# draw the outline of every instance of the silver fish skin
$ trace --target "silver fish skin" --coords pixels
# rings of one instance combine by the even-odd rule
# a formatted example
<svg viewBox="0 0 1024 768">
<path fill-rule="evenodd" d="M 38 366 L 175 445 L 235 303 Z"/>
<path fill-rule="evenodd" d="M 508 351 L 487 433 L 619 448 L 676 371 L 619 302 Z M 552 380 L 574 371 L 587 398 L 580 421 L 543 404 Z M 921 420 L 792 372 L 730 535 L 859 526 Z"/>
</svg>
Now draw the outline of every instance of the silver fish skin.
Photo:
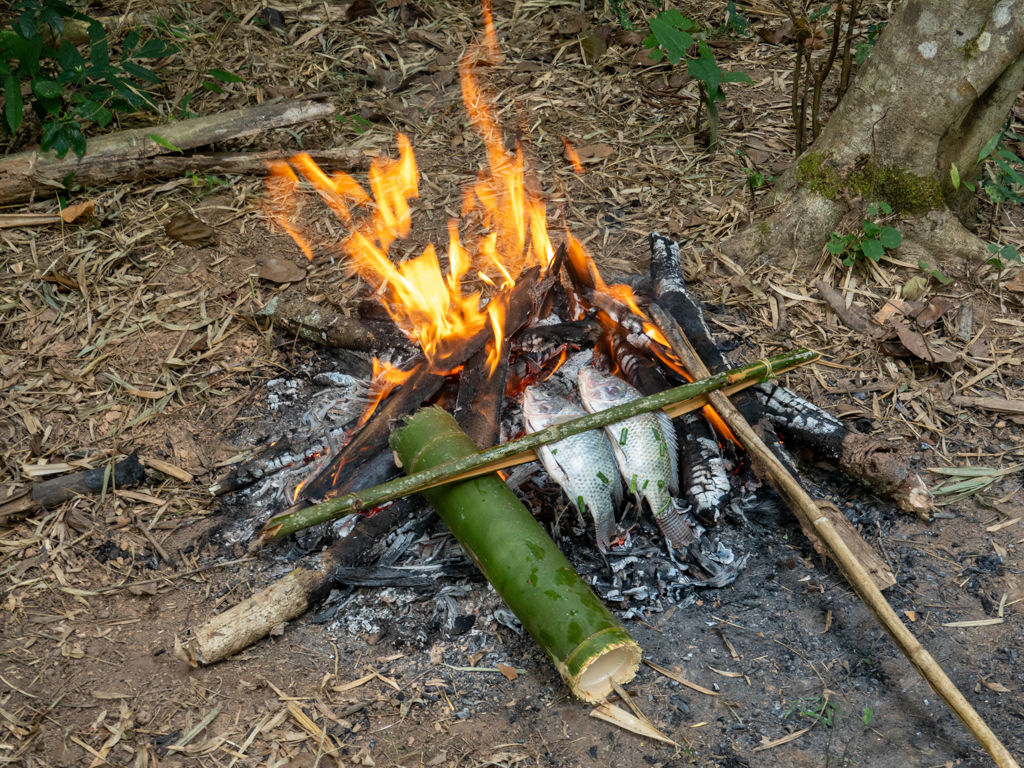
<svg viewBox="0 0 1024 768">
<path fill-rule="evenodd" d="M 596 542 L 600 552 L 607 552 L 610 541 L 615 533 L 615 509 L 622 499 L 622 486 L 611 447 L 602 430 L 594 430 L 579 434 L 540 448 L 538 452 L 542 463 L 551 478 L 560 485 L 582 514 L 587 506 L 594 521 Z M 528 387 L 523 394 L 523 411 L 527 432 L 531 433 L 586 415 L 584 410 L 566 398 L 537 387 Z"/>
<path fill-rule="evenodd" d="M 676 433 L 670 417 L 663 411 L 655 411 L 604 427 L 626 486 L 638 500 L 646 499 L 654 515 L 676 514 L 671 499 L 679 493 Z M 625 381 L 590 367 L 580 368 L 578 376 L 578 388 L 584 408 L 591 414 L 638 399 L 642 395 Z"/>
</svg>

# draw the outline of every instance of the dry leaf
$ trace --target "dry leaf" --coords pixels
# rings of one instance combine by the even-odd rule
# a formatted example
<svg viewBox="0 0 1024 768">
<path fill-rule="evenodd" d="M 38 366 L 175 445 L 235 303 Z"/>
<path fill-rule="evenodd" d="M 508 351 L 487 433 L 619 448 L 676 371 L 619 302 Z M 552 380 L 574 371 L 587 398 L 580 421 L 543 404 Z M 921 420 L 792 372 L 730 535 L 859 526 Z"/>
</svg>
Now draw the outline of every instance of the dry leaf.
<svg viewBox="0 0 1024 768">
<path fill-rule="evenodd" d="M 515 668 L 505 664 L 497 663 L 497 668 L 501 673 L 504 676 L 510 681 L 514 681 L 518 678 L 518 674 Z"/>
<path fill-rule="evenodd" d="M 429 660 L 432 665 L 437 665 L 443 662 L 443 651 L 439 645 L 435 645 L 430 648 L 429 655 Z"/>
<path fill-rule="evenodd" d="M 347 9 L 345 14 L 347 21 L 351 22 L 358 19 L 377 15 L 377 11 L 373 0 L 355 0 Z"/>
<path fill-rule="evenodd" d="M 925 309 L 916 315 L 915 318 L 920 328 L 928 328 L 933 324 L 941 317 L 954 307 L 953 301 L 943 297 L 938 297 L 931 300 Z"/>
<path fill-rule="evenodd" d="M 913 623 L 917 621 L 917 615 L 916 611 L 909 610 L 905 610 L 904 613 L 908 620 Z"/>
<path fill-rule="evenodd" d="M 609 722 L 644 737 L 670 744 L 676 745 L 676 743 L 663 734 L 652 725 L 644 722 L 631 713 L 613 705 L 607 704 L 602 704 L 591 711 L 590 716 Z"/>
<path fill-rule="evenodd" d="M 426 44 L 434 47 L 443 50 L 447 47 L 443 38 L 437 34 L 433 34 L 418 28 L 414 28 L 407 31 L 407 39 L 411 41 Z"/>
<path fill-rule="evenodd" d="M 83 215 L 91 215 L 94 211 L 96 205 L 94 201 L 87 201 L 78 204 L 65 207 L 61 212 L 61 216 L 65 223 L 71 223 Z"/>
<path fill-rule="evenodd" d="M 585 64 L 592 65 L 597 62 L 607 51 L 607 46 L 606 41 L 592 32 L 581 39 L 581 44 L 583 51 Z"/>
<path fill-rule="evenodd" d="M 298 266 L 293 262 L 287 260 L 271 257 L 266 260 L 259 273 L 258 278 L 277 283 L 288 283 L 302 281 L 306 276 L 306 271 Z"/>
<path fill-rule="evenodd" d="M 215 244 L 215 232 L 213 228 L 190 214 L 178 214 L 165 224 L 164 229 L 168 237 L 198 248 Z"/>
<path fill-rule="evenodd" d="M 619 30 L 613 37 L 614 42 L 623 46 L 633 46 L 640 45 L 644 39 L 642 35 L 635 31 Z"/>
<path fill-rule="evenodd" d="M 903 345 L 915 356 L 926 361 L 936 363 L 951 363 L 956 361 L 957 355 L 955 351 L 947 347 L 937 346 L 934 342 L 929 343 L 923 336 L 902 323 L 893 323 Z"/>
<path fill-rule="evenodd" d="M 1004 287 L 1008 290 L 1014 292 L 1024 293 L 1024 270 L 1021 270 L 1015 275 L 1013 279 L 1004 284 Z"/>
<path fill-rule="evenodd" d="M 579 158 L 582 163 L 595 162 L 610 156 L 615 152 L 614 148 L 609 145 L 602 143 L 590 145 L 575 148 Z"/>
<path fill-rule="evenodd" d="M 1011 692 L 1011 690 L 1000 683 L 994 682 L 985 681 L 984 684 L 987 689 L 1000 693 L 1006 692 L 1007 693 Z"/>
<path fill-rule="evenodd" d="M 916 301 L 924 297 L 927 292 L 929 285 L 929 278 L 924 276 L 917 276 L 908 280 L 904 285 L 901 292 L 902 298 L 911 301 Z"/>
<path fill-rule="evenodd" d="M 128 590 L 132 595 L 141 596 L 146 595 L 151 596 L 156 595 L 158 590 L 158 585 L 155 583 L 146 583 L 148 584 L 128 586 Z"/>
</svg>

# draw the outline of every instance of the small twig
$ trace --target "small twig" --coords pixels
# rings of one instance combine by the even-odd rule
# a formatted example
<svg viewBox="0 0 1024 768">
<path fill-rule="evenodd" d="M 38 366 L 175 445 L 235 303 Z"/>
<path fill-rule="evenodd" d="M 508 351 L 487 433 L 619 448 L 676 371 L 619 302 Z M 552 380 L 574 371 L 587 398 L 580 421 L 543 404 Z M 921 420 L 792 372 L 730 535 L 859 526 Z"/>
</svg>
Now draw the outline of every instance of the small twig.
<svg viewBox="0 0 1024 768">
<path fill-rule="evenodd" d="M 139 515 L 135 514 L 134 519 L 137 529 L 140 531 L 163 561 L 172 569 L 176 568 L 176 563 L 166 551 L 156 538 L 144 524 Z"/>
<path fill-rule="evenodd" d="M 854 37 L 853 33 L 858 10 L 859 0 L 851 0 L 846 38 L 844 44 L 843 61 L 840 78 L 840 82 L 837 94 L 837 104 L 841 101 L 848 88 L 852 65 L 852 44 Z"/>
</svg>

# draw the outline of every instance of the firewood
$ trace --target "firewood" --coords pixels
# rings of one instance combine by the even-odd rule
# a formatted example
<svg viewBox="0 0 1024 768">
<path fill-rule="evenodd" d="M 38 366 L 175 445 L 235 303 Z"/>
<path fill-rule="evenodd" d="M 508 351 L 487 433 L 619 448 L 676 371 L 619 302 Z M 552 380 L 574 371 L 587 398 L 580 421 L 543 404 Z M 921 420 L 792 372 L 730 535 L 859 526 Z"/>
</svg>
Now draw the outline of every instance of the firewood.
<svg viewBox="0 0 1024 768">
<path fill-rule="evenodd" d="M 290 294 L 286 295 L 278 294 L 252 316 L 253 320 L 263 328 L 272 327 L 289 338 L 299 338 L 321 346 L 360 351 L 377 350 L 408 347 L 408 340 L 392 321 L 364 321 L 348 317 L 324 305 L 312 303 L 302 296 Z"/>
<path fill-rule="evenodd" d="M 274 102 L 148 128 L 136 128 L 89 139 L 87 153 L 80 159 L 71 154 L 62 159 L 38 150 L 14 154 L 0 160 L 0 205 L 15 202 L 64 189 L 62 180 L 73 174 L 75 183 L 83 187 L 137 180 L 155 172 L 147 173 L 152 158 L 172 151 L 149 136 L 155 135 L 174 147 L 184 150 L 240 138 L 303 122 L 327 119 L 335 114 L 334 104 L 311 101 Z M 173 172 L 180 172 L 183 166 L 178 164 Z"/>
<path fill-rule="evenodd" d="M 237 653 L 266 636 L 276 627 L 303 614 L 308 608 L 323 600 L 338 583 L 337 569 L 368 564 L 383 554 L 382 535 L 404 519 L 422 508 L 423 502 L 415 497 L 396 502 L 376 514 L 358 521 L 350 534 L 336 542 L 312 563 L 300 565 L 273 584 L 220 614 L 212 617 L 194 630 L 193 636 L 184 646 L 186 657 L 193 665 L 214 663 Z"/>
<path fill-rule="evenodd" d="M 580 433 L 663 408 L 673 417 L 704 406 L 707 402 L 706 395 L 719 389 L 736 391 L 762 378 L 769 372 L 780 372 L 818 360 L 818 354 L 805 349 L 798 349 L 756 363 L 576 419 L 556 425 L 480 452 L 469 457 L 357 493 L 351 493 L 302 510 L 290 510 L 269 520 L 262 529 L 256 547 L 296 531 L 440 485 L 476 476 L 535 459 L 534 449 Z"/>
</svg>

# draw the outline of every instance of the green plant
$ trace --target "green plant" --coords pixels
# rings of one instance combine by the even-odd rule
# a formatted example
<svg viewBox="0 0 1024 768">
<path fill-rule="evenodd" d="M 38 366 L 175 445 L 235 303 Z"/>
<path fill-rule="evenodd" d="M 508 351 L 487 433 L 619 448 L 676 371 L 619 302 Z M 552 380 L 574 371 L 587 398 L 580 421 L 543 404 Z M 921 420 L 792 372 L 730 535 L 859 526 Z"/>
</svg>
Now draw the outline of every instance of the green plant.
<svg viewBox="0 0 1024 768">
<path fill-rule="evenodd" d="M 997 243 L 990 243 L 987 247 L 988 251 L 994 255 L 986 261 L 986 264 L 993 266 L 1001 273 L 1005 267 L 1007 262 L 1021 263 L 1021 257 L 1016 247 L 1008 244 L 1001 246 Z"/>
<path fill-rule="evenodd" d="M 873 708 L 869 707 L 865 707 L 861 718 L 862 722 L 865 726 L 869 726 L 873 719 Z"/>
<path fill-rule="evenodd" d="M 947 285 L 953 283 L 953 279 L 946 276 L 937 268 L 932 269 L 926 261 L 920 259 L 919 264 L 919 268 L 928 276 L 936 280 L 943 285 Z"/>
<path fill-rule="evenodd" d="M 732 83 L 741 82 L 752 84 L 752 80 L 747 73 L 739 72 L 721 71 L 710 47 L 704 41 L 700 41 L 698 47 L 699 55 L 698 59 L 691 59 L 687 61 L 689 73 L 698 83 L 702 103 L 707 111 L 708 115 L 710 137 L 709 146 L 713 147 L 717 144 L 719 129 L 719 117 L 716 102 L 725 100 L 725 93 L 721 87 L 722 83 Z"/>
<path fill-rule="evenodd" d="M 886 201 L 870 204 L 867 217 L 862 222 L 862 232 L 840 235 L 833 231 L 826 246 L 829 252 L 837 256 L 843 256 L 843 264 L 848 267 L 853 265 L 857 259 L 867 258 L 877 263 L 887 250 L 893 250 L 899 247 L 902 242 L 902 235 L 893 227 L 876 223 L 876 219 L 893 214 L 891 207 Z"/>
<path fill-rule="evenodd" d="M 27 84 L 32 97 L 31 108 L 43 124 L 40 144 L 43 151 L 53 149 L 60 159 L 71 149 L 80 158 L 86 151 L 86 130 L 91 123 L 103 129 L 112 121 L 114 112 L 134 112 L 143 107 L 153 108 L 154 104 L 141 82 L 153 84 L 161 82 L 156 74 L 139 64 L 138 60 L 167 56 L 172 50 L 162 41 L 153 39 L 143 43 L 138 29 L 129 32 L 122 45 L 118 64 L 112 62 L 106 33 L 101 24 L 59 0 L 23 0 L 13 7 L 19 14 L 9 30 L 0 30 L 0 76 L 3 80 L 5 103 L 1 124 L 5 136 L 13 135 L 22 125 L 24 116 L 23 83 Z M 87 24 L 89 40 L 87 61 L 72 43 L 62 38 L 66 20 L 75 20 Z"/>
<path fill-rule="evenodd" d="M 828 729 L 832 728 L 835 723 L 835 719 L 841 712 L 840 706 L 832 702 L 825 696 L 814 696 L 810 697 L 804 697 L 799 701 L 792 704 L 784 716 L 784 719 L 795 712 L 802 717 L 807 717 L 819 723 Z"/>
<path fill-rule="evenodd" d="M 854 58 L 856 65 L 862 65 L 870 55 L 877 41 L 878 37 L 884 28 L 885 22 L 868 25 L 866 39 L 858 43 L 855 50 Z"/>
<path fill-rule="evenodd" d="M 243 82 L 242 78 L 232 73 L 218 69 L 210 69 L 209 74 L 215 81 L 219 81 L 223 83 L 236 83 Z M 205 81 L 201 84 L 205 89 L 218 94 L 225 93 L 224 89 L 216 82 Z"/>
<path fill-rule="evenodd" d="M 650 58 L 656 62 L 666 58 L 674 65 L 679 64 L 689 48 L 693 45 L 694 40 L 689 31 L 694 29 L 693 22 L 674 9 L 669 9 L 660 12 L 657 16 L 648 20 L 651 33 L 644 41 L 645 48 L 651 49 Z"/>
<path fill-rule="evenodd" d="M 730 33 L 740 35 L 746 34 L 750 27 L 750 22 L 744 15 L 742 6 L 737 6 L 735 2 L 729 0 L 726 5 L 726 18 L 725 23 L 717 30 L 721 33 Z"/>
<path fill-rule="evenodd" d="M 995 165 L 987 164 L 985 169 L 990 181 L 983 187 L 993 203 L 1009 202 L 1015 204 L 1024 203 L 1024 176 L 1011 163 L 1024 170 L 1024 160 L 1008 149 L 1004 142 L 1007 137 L 1017 141 L 1022 141 L 1019 135 L 1009 131 L 1009 119 L 1007 125 L 986 144 L 979 154 L 979 163 L 990 159 Z M 965 183 L 973 192 L 974 187 Z"/>
<path fill-rule="evenodd" d="M 612 9 L 619 19 L 620 25 L 624 30 L 631 31 L 634 29 L 634 25 L 625 12 L 618 1 L 619 0 L 609 0 Z M 660 3 L 656 3 L 660 8 Z"/>
<path fill-rule="evenodd" d="M 362 134 L 373 127 L 373 123 L 360 115 L 347 115 L 349 116 L 336 115 L 335 119 L 343 124 L 351 122 L 351 126 L 357 133 Z"/>
</svg>

